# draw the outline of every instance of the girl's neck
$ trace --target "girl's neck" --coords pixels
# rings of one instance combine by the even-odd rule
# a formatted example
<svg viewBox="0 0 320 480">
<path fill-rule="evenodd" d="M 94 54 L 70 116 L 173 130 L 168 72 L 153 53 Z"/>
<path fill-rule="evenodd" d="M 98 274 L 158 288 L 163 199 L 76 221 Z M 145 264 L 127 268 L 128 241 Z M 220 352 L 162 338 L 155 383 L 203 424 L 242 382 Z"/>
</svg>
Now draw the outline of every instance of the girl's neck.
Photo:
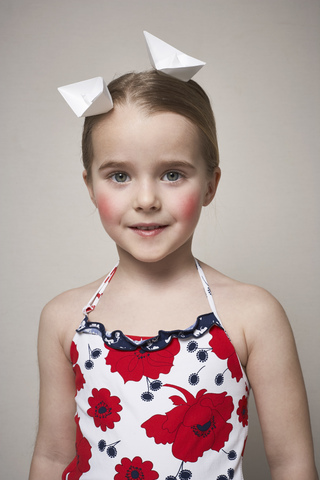
<svg viewBox="0 0 320 480">
<path fill-rule="evenodd" d="M 116 276 L 129 279 L 134 282 L 143 283 L 161 283 L 185 277 L 196 272 L 195 261 L 190 248 L 188 251 L 176 251 L 157 262 L 146 262 L 140 261 L 125 252 L 118 249 L 120 260 Z"/>
</svg>

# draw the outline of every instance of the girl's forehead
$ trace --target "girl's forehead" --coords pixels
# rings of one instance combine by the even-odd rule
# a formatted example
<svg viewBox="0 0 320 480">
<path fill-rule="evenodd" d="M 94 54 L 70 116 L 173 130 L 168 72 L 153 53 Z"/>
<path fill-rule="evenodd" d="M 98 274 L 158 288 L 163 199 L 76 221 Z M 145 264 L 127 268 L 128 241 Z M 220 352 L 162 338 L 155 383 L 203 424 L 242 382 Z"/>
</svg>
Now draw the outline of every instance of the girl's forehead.
<svg viewBox="0 0 320 480">
<path fill-rule="evenodd" d="M 198 129 L 186 118 L 181 115 L 168 111 L 149 114 L 140 108 L 128 105 L 118 107 L 104 118 L 93 132 L 93 160 L 99 163 L 108 158 L 131 159 L 147 158 L 156 160 L 173 158 L 182 160 L 202 157 Z"/>
<path fill-rule="evenodd" d="M 185 136 L 198 143 L 199 139 L 199 134 L 198 127 L 192 123 L 189 119 L 179 114 L 169 111 L 163 111 L 151 112 L 140 106 L 131 103 L 123 105 L 115 105 L 114 109 L 103 117 L 93 129 L 93 141 L 98 140 L 100 137 L 109 139 L 114 138 L 124 137 L 132 135 L 136 136 L 138 133 L 142 133 L 142 139 L 146 139 L 142 132 L 147 132 L 156 138 L 158 136 L 170 136 L 181 137 Z"/>
</svg>

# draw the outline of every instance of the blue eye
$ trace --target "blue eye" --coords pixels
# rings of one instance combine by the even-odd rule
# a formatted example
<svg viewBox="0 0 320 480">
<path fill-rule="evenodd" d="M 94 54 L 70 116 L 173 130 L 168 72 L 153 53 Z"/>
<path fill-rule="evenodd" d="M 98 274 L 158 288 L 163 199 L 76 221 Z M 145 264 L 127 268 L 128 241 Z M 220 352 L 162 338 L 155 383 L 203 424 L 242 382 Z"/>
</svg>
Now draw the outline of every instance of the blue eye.
<svg viewBox="0 0 320 480">
<path fill-rule="evenodd" d="M 174 182 L 180 179 L 182 175 L 178 172 L 174 171 L 169 171 L 171 172 L 166 173 L 163 178 L 167 181 L 172 182 Z"/>
<path fill-rule="evenodd" d="M 127 182 L 129 178 L 127 174 L 125 173 L 120 172 L 113 174 L 111 177 L 112 180 L 118 183 L 123 183 Z"/>
</svg>

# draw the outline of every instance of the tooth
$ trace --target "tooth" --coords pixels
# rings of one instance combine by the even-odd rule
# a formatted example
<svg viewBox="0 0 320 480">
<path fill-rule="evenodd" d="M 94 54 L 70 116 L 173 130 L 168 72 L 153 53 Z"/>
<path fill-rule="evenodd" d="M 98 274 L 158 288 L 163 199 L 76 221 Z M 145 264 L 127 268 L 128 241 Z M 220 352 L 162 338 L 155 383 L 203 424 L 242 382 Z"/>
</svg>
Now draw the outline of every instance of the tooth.
<svg viewBox="0 0 320 480">
<path fill-rule="evenodd" d="M 156 229 L 158 229 L 161 227 L 157 225 L 155 226 L 137 226 L 136 228 L 140 230 L 148 231 Z"/>
</svg>

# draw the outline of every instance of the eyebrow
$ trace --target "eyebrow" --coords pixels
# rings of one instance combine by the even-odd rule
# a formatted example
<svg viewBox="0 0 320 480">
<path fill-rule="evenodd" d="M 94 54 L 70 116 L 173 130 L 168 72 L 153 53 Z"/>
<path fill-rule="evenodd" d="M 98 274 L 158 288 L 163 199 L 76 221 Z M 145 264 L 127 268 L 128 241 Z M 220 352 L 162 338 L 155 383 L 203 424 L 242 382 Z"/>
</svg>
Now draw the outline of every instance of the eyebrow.
<svg viewBox="0 0 320 480">
<path fill-rule="evenodd" d="M 164 161 L 160 163 L 166 168 L 172 168 L 170 169 L 177 168 L 188 168 L 193 170 L 197 168 L 194 165 L 187 161 L 181 160 L 164 160 Z"/>
<path fill-rule="evenodd" d="M 196 168 L 194 165 L 187 161 L 181 160 L 177 160 L 161 160 L 157 163 L 165 169 L 184 168 L 195 170 Z M 101 164 L 98 170 L 102 171 L 106 169 L 124 169 L 129 167 L 134 163 L 130 161 L 123 161 L 107 160 Z"/>
<path fill-rule="evenodd" d="M 98 170 L 101 171 L 109 168 L 114 169 L 123 169 L 128 166 L 128 164 L 131 162 L 115 161 L 111 160 L 107 160 L 101 164 Z"/>
</svg>

